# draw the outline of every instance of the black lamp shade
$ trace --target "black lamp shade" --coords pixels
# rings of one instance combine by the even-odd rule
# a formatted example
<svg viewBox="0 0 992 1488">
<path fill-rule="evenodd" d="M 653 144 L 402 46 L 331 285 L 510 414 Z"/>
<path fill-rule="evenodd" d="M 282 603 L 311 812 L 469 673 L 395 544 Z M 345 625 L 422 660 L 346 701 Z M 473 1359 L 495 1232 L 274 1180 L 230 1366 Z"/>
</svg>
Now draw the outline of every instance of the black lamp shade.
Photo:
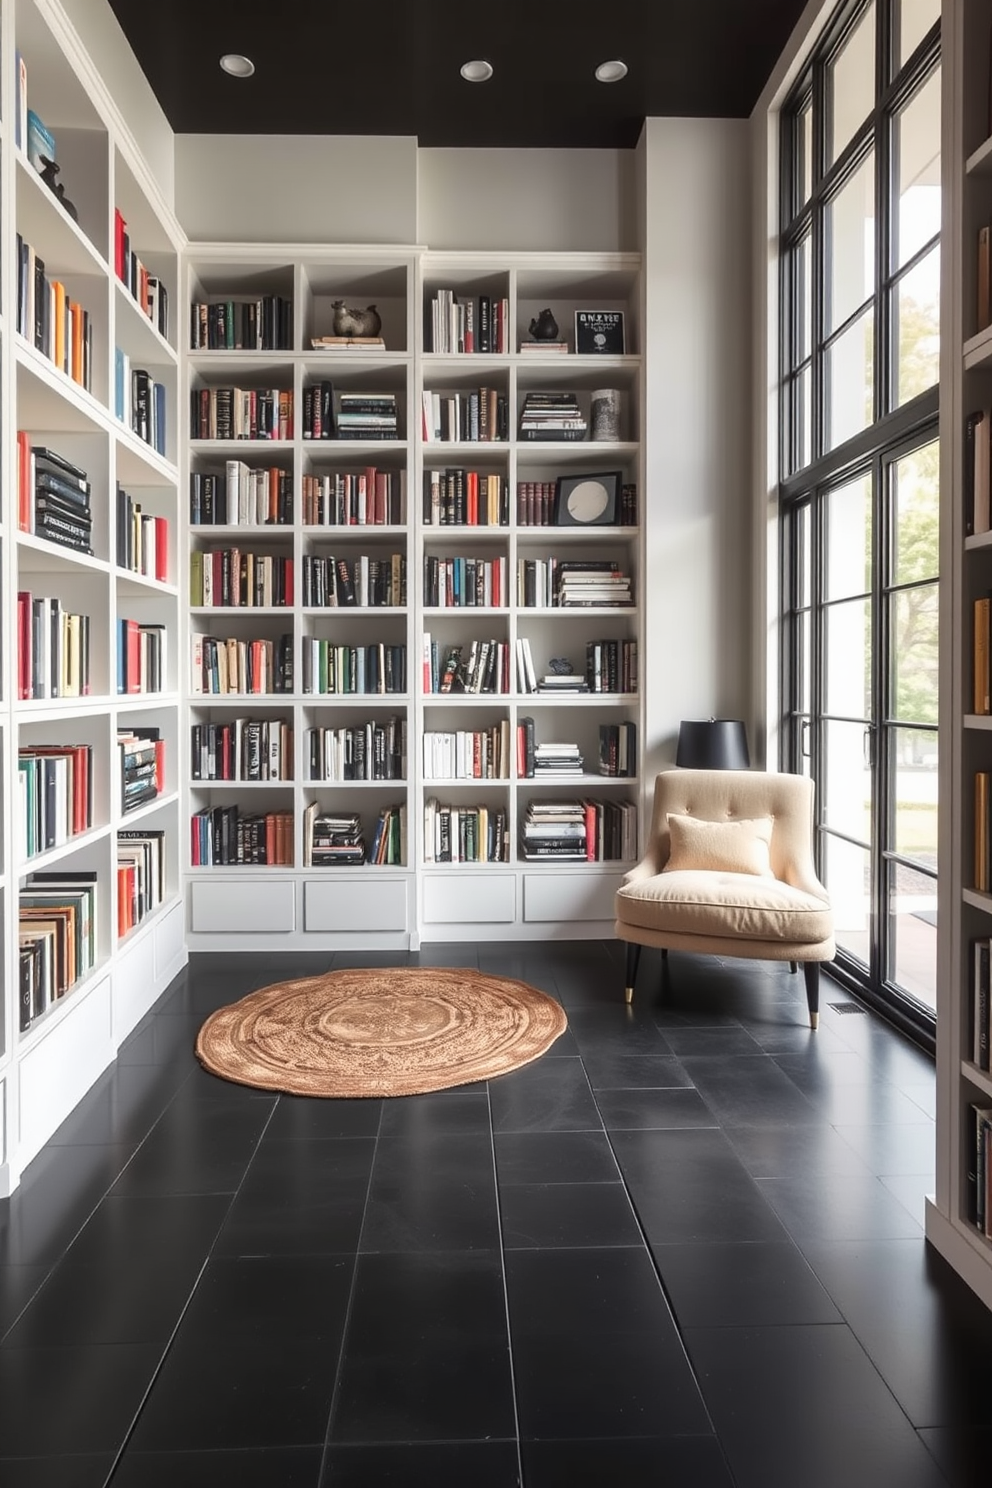
<svg viewBox="0 0 992 1488">
<path fill-rule="evenodd" d="M 750 763 L 746 731 L 743 721 L 726 719 L 712 719 L 704 721 L 681 721 L 675 762 L 678 767 L 700 769 L 750 769 Z"/>
</svg>

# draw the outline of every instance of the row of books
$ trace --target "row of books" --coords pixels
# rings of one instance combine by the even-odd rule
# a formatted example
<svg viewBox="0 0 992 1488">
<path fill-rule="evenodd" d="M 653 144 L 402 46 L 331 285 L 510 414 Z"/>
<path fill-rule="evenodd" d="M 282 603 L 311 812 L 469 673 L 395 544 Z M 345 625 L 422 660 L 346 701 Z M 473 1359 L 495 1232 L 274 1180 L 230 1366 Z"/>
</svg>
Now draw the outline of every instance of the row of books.
<svg viewBox="0 0 992 1488">
<path fill-rule="evenodd" d="M 249 299 L 224 299 L 207 302 L 195 300 L 190 307 L 190 350 L 291 350 L 293 346 L 293 300 L 278 294 Z"/>
<path fill-rule="evenodd" d="M 24 1032 L 96 965 L 97 945 L 96 906 L 97 872 L 59 870 L 32 873 L 20 891 L 18 907 L 19 973 L 19 1029 Z"/>
<path fill-rule="evenodd" d="M 507 813 L 501 808 L 491 808 L 485 805 L 450 805 L 432 796 L 424 802 L 424 854 L 426 863 L 487 862 L 505 862 L 508 857 Z"/>
<path fill-rule="evenodd" d="M 138 438 L 152 447 L 159 454 L 165 457 L 167 444 L 167 391 L 164 383 L 157 380 L 146 368 L 131 368 L 130 355 L 120 347 L 115 347 L 115 414 Z"/>
<path fill-rule="evenodd" d="M 425 322 L 425 350 L 441 354 L 505 353 L 510 350 L 509 329 L 509 303 L 506 297 L 460 295 L 449 289 L 439 289 L 430 300 Z"/>
<path fill-rule="evenodd" d="M 497 638 L 475 639 L 466 645 L 450 644 L 442 652 L 440 644 L 426 631 L 423 638 L 422 663 L 422 685 L 425 694 L 445 693 L 508 694 L 510 690 L 510 643 Z"/>
<path fill-rule="evenodd" d="M 559 478 L 551 481 L 535 481 L 523 480 L 517 482 L 517 523 L 521 526 L 553 526 L 557 523 Z M 616 525 L 628 527 L 637 525 L 638 520 L 636 483 L 626 482 L 621 485 Z"/>
<path fill-rule="evenodd" d="M 584 766 L 584 759 L 577 744 L 569 741 L 546 740 L 538 743 L 536 736 L 536 723 L 531 715 L 523 715 L 518 722 L 516 740 L 516 770 L 519 778 L 535 778 L 542 775 L 582 774 Z"/>
<path fill-rule="evenodd" d="M 631 778 L 637 775 L 637 737 L 636 724 L 632 721 L 622 721 L 615 724 L 599 724 L 599 772 L 603 777 Z"/>
<path fill-rule="evenodd" d="M 92 827 L 92 789 L 93 747 L 87 744 L 38 743 L 19 747 L 18 751 L 19 821 L 18 839 L 21 857 L 28 859 L 62 844 Z"/>
<path fill-rule="evenodd" d="M 190 778 L 199 781 L 291 781 L 293 777 L 293 729 L 285 719 L 254 719 L 240 717 L 221 722 L 207 722 L 190 725 Z"/>
<path fill-rule="evenodd" d="M 637 854 L 637 808 L 633 802 L 576 799 L 564 801 L 535 801 L 528 803 L 521 824 L 521 856 L 524 861 L 635 861 Z"/>
<path fill-rule="evenodd" d="M 602 605 L 628 605 L 632 603 L 631 578 L 621 573 L 618 563 L 607 560 L 578 560 L 550 557 L 546 558 L 518 558 L 517 564 L 516 601 L 523 608 L 542 608 Z"/>
<path fill-rule="evenodd" d="M 81 303 L 72 299 L 62 281 L 47 277 L 44 261 L 18 232 L 16 236 L 17 266 L 17 296 L 16 329 L 33 346 L 74 382 L 88 390 L 92 388 L 93 328 L 90 314 Z"/>
<path fill-rule="evenodd" d="M 402 645 L 376 643 L 364 646 L 341 645 L 319 637 L 303 637 L 301 644 L 302 689 L 305 694 L 385 695 L 405 692 L 407 685 L 406 648 Z"/>
<path fill-rule="evenodd" d="M 987 937 L 972 941 L 971 1015 L 971 1046 L 970 1055 L 972 1062 L 984 1071 L 990 1071 L 990 1047 L 992 1043 L 992 1029 L 989 1022 L 992 1017 L 992 975 L 989 970 L 992 959 L 992 943 Z"/>
<path fill-rule="evenodd" d="M 992 892 L 992 798 L 992 772 L 979 770 L 974 776 L 974 887 L 978 892 L 987 893 Z"/>
<path fill-rule="evenodd" d="M 190 585 L 189 602 L 192 607 L 233 607 L 256 608 L 287 607 L 293 605 L 294 585 L 293 581 L 294 565 L 291 557 L 242 551 L 239 547 L 211 551 L 193 550 L 190 554 Z"/>
<path fill-rule="evenodd" d="M 486 728 L 477 730 L 424 730 L 422 742 L 424 776 L 429 779 L 508 779 L 510 771 L 510 720 L 504 719 Z"/>
<path fill-rule="evenodd" d="M 224 472 L 191 471 L 189 486 L 190 525 L 290 525 L 293 521 L 293 480 L 291 471 L 277 466 L 251 467 L 243 461 L 235 459 L 226 462 Z"/>
<path fill-rule="evenodd" d="M 294 859 L 293 839 L 294 821 L 292 812 L 243 813 L 237 804 L 204 807 L 191 816 L 191 862 L 194 867 L 255 865 L 292 866 Z"/>
<path fill-rule="evenodd" d="M 118 484 L 116 491 L 116 555 L 119 568 L 164 582 L 168 582 L 169 566 L 169 524 L 167 518 L 148 512 Z"/>
<path fill-rule="evenodd" d="M 966 1172 L 967 1210 L 970 1220 L 983 1235 L 992 1239 L 992 1106 L 984 1106 L 973 1102 L 969 1107 L 970 1125 L 970 1146 Z"/>
<path fill-rule="evenodd" d="M 90 688 L 90 616 L 65 611 L 58 596 L 34 596 L 28 591 L 19 591 L 17 597 L 17 696 L 21 700 L 88 696 Z"/>
<path fill-rule="evenodd" d="M 165 830 L 147 828 L 120 830 L 117 834 L 117 938 L 122 938 L 151 913 L 164 901 L 166 884 Z"/>
<path fill-rule="evenodd" d="M 234 386 L 192 388 L 190 395 L 190 438 L 204 440 L 258 440 L 283 441 L 292 439 L 294 431 L 294 395 L 292 390 L 273 388 L 243 388 Z"/>
<path fill-rule="evenodd" d="M 362 821 L 358 814 L 321 811 L 318 802 L 311 802 L 304 811 L 303 830 L 303 862 L 305 867 L 337 867 L 358 866 L 367 863 L 375 865 L 398 866 L 407 862 L 406 807 L 400 804 L 386 806 L 379 811 L 372 833 L 372 840 L 367 849 Z"/>
<path fill-rule="evenodd" d="M 122 815 L 137 809 L 157 797 L 165 788 L 165 742 L 159 729 L 140 724 L 137 731 L 119 730 L 117 736 L 117 742 Z"/>
<path fill-rule="evenodd" d="M 190 693 L 195 696 L 254 695 L 277 695 L 294 691 L 293 636 L 286 633 L 276 639 L 266 638 L 217 637 L 203 632 L 192 632 L 190 639 Z"/>
<path fill-rule="evenodd" d="M 424 442 L 495 442 L 508 440 L 509 434 L 509 409 L 506 395 L 493 388 L 482 387 L 469 392 L 443 392 L 426 389 L 422 393 L 421 433 Z"/>
<path fill-rule="evenodd" d="M 52 448 L 32 444 L 29 432 L 20 429 L 16 435 L 18 466 L 18 525 L 20 530 L 85 555 L 92 555 L 92 519 L 90 503 L 90 483 L 86 471 Z"/>
<path fill-rule="evenodd" d="M 365 526 L 402 525 L 405 521 L 405 472 L 381 470 L 369 465 L 365 470 L 353 473 L 339 472 L 328 475 L 304 475 L 302 479 L 302 499 L 303 523 L 308 526 Z"/>
<path fill-rule="evenodd" d="M 423 605 L 428 608 L 503 607 L 508 604 L 508 563 L 505 555 L 492 558 L 455 556 L 442 558 L 432 554 L 425 554 L 423 561 Z"/>
<path fill-rule="evenodd" d="M 119 208 L 114 209 L 114 261 L 116 277 L 126 286 L 139 307 L 152 323 L 163 338 L 169 339 L 169 298 L 167 288 L 158 276 L 151 273 L 133 248 L 126 221 Z"/>
<path fill-rule="evenodd" d="M 403 553 L 394 553 L 380 558 L 362 554 L 350 559 L 328 555 L 304 555 L 302 561 L 302 604 L 311 607 L 401 607 L 406 605 L 406 559 Z"/>
<path fill-rule="evenodd" d="M 316 726 L 307 730 L 306 753 L 309 780 L 317 781 L 403 780 L 406 776 L 407 762 L 407 719 L 393 715 L 383 721 L 371 719 L 341 727 Z"/>
<path fill-rule="evenodd" d="M 428 526 L 492 526 L 507 525 L 509 520 L 508 482 L 506 477 L 496 472 L 482 472 L 461 467 L 425 470 L 423 477 L 423 521 Z"/>
<path fill-rule="evenodd" d="M 167 629 L 164 624 L 152 622 L 140 622 L 135 619 L 123 617 L 117 620 L 117 693 L 123 695 L 158 693 L 164 690 L 167 673 Z"/>
<path fill-rule="evenodd" d="M 573 670 L 571 662 L 566 658 L 557 658 L 557 668 L 539 677 L 534 664 L 529 637 L 518 636 L 516 642 L 516 654 L 518 689 L 522 694 L 533 694 L 545 692 L 561 695 L 584 693 L 590 690 L 586 677 Z"/>
</svg>

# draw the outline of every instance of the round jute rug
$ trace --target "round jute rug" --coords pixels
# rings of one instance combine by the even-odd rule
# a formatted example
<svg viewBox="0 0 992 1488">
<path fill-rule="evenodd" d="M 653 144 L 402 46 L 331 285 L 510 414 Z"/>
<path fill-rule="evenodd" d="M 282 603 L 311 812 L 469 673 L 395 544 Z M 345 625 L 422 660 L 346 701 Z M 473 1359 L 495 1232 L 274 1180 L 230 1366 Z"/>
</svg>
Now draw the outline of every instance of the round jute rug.
<svg viewBox="0 0 992 1488">
<path fill-rule="evenodd" d="M 280 1092 L 326 1097 L 377 1097 L 425 1093 L 485 1079 L 518 1068 L 541 1056 L 568 1026 L 560 1003 L 527 983 L 465 969 L 432 968 L 347 969 L 276 984 L 251 993 L 211 1014 L 200 1029 L 195 1052 L 205 1068 L 230 1081 Z"/>
</svg>

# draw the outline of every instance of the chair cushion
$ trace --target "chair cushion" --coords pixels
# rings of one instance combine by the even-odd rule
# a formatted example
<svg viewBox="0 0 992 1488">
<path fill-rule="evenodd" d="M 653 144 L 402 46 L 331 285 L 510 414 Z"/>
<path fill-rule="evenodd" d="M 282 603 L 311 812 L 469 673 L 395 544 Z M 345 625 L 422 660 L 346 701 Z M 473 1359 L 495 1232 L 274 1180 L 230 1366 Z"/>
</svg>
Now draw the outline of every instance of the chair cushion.
<svg viewBox="0 0 992 1488">
<path fill-rule="evenodd" d="M 685 814 L 667 813 L 667 821 L 670 838 L 670 854 L 662 871 L 705 870 L 752 875 L 771 876 L 769 845 L 771 841 L 773 823 L 771 817 L 717 821 L 704 820 Z"/>
<path fill-rule="evenodd" d="M 695 935 L 712 940 L 739 938 L 810 945 L 827 939 L 834 933 L 829 905 L 820 899 L 773 878 L 765 878 L 750 874 L 684 870 L 663 873 L 626 884 L 617 891 L 617 917 L 619 921 L 653 931 Z"/>
</svg>

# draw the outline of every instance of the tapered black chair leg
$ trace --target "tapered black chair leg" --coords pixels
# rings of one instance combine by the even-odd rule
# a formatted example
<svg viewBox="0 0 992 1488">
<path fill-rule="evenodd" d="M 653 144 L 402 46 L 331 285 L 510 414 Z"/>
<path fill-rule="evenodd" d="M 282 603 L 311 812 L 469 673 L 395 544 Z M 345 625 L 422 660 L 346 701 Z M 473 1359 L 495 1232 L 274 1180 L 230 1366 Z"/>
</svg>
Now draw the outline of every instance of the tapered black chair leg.
<svg viewBox="0 0 992 1488">
<path fill-rule="evenodd" d="M 790 961 L 790 972 L 795 975 L 798 971 L 798 963 L 795 961 Z"/>
<path fill-rule="evenodd" d="M 819 1013 L 819 963 L 813 962 L 803 962 L 803 968 L 811 1030 L 818 1029 Z"/>
<path fill-rule="evenodd" d="M 627 1004 L 631 1004 L 633 999 L 635 979 L 640 957 L 641 949 L 640 943 L 628 942 L 626 947 L 625 998 Z"/>
</svg>

